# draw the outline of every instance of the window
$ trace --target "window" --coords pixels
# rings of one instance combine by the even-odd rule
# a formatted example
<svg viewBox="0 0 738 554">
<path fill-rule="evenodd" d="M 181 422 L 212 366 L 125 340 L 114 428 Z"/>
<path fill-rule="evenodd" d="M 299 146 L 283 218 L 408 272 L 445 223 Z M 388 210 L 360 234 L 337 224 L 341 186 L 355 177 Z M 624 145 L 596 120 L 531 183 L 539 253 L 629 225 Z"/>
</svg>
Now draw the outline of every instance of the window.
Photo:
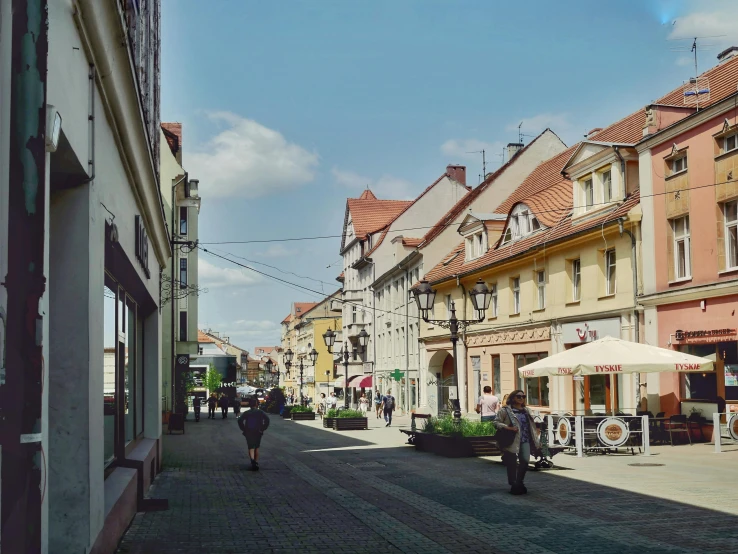
<svg viewBox="0 0 738 554">
<path fill-rule="evenodd" d="M 446 311 L 449 316 L 451 312 L 452 302 L 452 298 L 450 294 L 446 294 L 448 295 L 445 295 L 445 301 Z"/>
<path fill-rule="evenodd" d="M 491 295 L 491 300 L 490 304 L 491 312 L 491 317 L 498 317 L 498 294 L 497 283 L 491 285 L 490 289 Z"/>
<path fill-rule="evenodd" d="M 614 295 L 616 291 L 616 256 L 615 249 L 610 249 L 605 252 L 605 272 L 606 280 L 605 295 Z"/>
<path fill-rule="evenodd" d="M 180 207 L 180 235 L 187 235 L 188 211 L 188 207 Z"/>
<path fill-rule="evenodd" d="M 187 311 L 180 311 L 179 324 L 179 340 L 183 342 L 187 342 Z"/>
<path fill-rule="evenodd" d="M 688 215 L 672 221 L 672 225 L 674 241 L 674 274 L 677 279 L 683 279 L 691 277 L 690 240 L 689 219 Z"/>
<path fill-rule="evenodd" d="M 513 304 L 513 310 L 512 314 L 520 314 L 520 278 L 518 277 L 512 279 Z"/>
<path fill-rule="evenodd" d="M 613 197 L 612 190 L 612 174 L 610 170 L 602 172 L 601 177 L 603 189 L 604 201 L 606 203 L 611 202 Z"/>
<path fill-rule="evenodd" d="M 728 268 L 734 268 L 738 267 L 738 201 L 734 200 L 725 204 L 724 207 L 725 232 L 726 254 L 726 264 Z"/>
<path fill-rule="evenodd" d="M 585 206 L 585 210 L 591 209 L 594 205 L 594 194 L 593 179 L 588 179 L 584 181 Z"/>
<path fill-rule="evenodd" d="M 572 295 L 572 301 L 579 301 L 581 296 L 581 266 L 580 259 L 576 259 L 571 262 Z"/>
<path fill-rule="evenodd" d="M 528 378 L 523 380 L 519 387 L 525 391 L 527 396 L 526 403 L 533 406 L 549 406 L 549 377 L 537 377 L 535 378 Z M 546 357 L 547 353 L 535 353 L 531 354 L 520 354 L 516 355 L 516 364 L 515 373 L 519 376 L 519 368 L 537 361 Z"/>
<path fill-rule="evenodd" d="M 724 152 L 729 152 L 738 149 L 738 133 L 727 136 L 724 139 Z"/>
<path fill-rule="evenodd" d="M 536 280 L 538 296 L 538 309 L 544 309 L 546 305 L 545 288 L 545 271 L 541 270 L 541 271 L 536 272 Z"/>
<path fill-rule="evenodd" d="M 510 227 L 507 228 L 503 237 L 503 244 L 510 242 L 512 239 L 512 231 Z"/>
<path fill-rule="evenodd" d="M 486 236 L 484 232 L 479 232 L 467 237 L 466 240 L 466 259 L 469 260 L 475 259 L 483 255 L 486 250 Z"/>
<path fill-rule="evenodd" d="M 505 230 L 502 243 L 504 244 L 508 242 L 522 238 L 532 233 L 541 229 L 541 225 L 535 216 L 527 205 L 521 203 L 516 205 L 513 209 L 510 214 L 508 226 Z"/>
<path fill-rule="evenodd" d="M 675 159 L 671 161 L 672 167 L 672 174 L 675 174 L 687 170 L 687 156 L 685 155 Z"/>
<path fill-rule="evenodd" d="M 357 307 L 356 305 L 352 305 L 352 323 L 357 323 L 358 314 L 357 313 Z"/>
<path fill-rule="evenodd" d="M 476 244 L 476 256 L 474 257 L 479 257 L 483 255 L 484 254 L 483 243 L 483 234 L 479 234 L 475 236 Z"/>
<path fill-rule="evenodd" d="M 180 288 L 187 288 L 188 284 L 187 277 L 187 258 L 180 258 Z"/>
</svg>

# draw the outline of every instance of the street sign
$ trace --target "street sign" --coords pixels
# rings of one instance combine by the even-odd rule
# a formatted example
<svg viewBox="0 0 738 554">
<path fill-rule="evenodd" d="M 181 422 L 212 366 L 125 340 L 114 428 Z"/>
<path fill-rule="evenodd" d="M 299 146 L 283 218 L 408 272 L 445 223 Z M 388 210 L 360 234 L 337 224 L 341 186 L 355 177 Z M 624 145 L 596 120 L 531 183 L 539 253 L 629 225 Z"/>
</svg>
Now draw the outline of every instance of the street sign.
<svg viewBox="0 0 738 554">
<path fill-rule="evenodd" d="M 449 400 L 454 400 L 458 399 L 457 387 L 456 386 L 452 386 L 448 388 L 449 398 Z"/>
</svg>

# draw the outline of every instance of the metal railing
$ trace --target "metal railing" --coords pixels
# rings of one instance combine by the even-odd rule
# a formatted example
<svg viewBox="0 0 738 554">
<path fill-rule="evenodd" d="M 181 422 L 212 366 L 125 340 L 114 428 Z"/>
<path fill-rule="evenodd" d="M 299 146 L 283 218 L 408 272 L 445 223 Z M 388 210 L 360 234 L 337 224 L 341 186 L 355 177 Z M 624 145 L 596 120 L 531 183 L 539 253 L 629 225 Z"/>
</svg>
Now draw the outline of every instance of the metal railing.
<svg viewBox="0 0 738 554">
<path fill-rule="evenodd" d="M 723 445 L 738 445 L 738 413 L 733 412 L 731 413 L 713 413 L 713 436 L 715 453 L 721 453 Z M 726 423 L 720 421 L 725 415 Z"/>
<path fill-rule="evenodd" d="M 628 449 L 634 454 L 636 448 L 644 455 L 650 455 L 649 416 L 631 416 L 627 415 L 611 416 L 584 416 L 565 414 L 550 414 L 546 416 L 548 447 L 563 447 L 575 450 L 578 457 L 582 457 L 587 452 L 595 451 L 616 452 L 621 448 Z"/>
</svg>

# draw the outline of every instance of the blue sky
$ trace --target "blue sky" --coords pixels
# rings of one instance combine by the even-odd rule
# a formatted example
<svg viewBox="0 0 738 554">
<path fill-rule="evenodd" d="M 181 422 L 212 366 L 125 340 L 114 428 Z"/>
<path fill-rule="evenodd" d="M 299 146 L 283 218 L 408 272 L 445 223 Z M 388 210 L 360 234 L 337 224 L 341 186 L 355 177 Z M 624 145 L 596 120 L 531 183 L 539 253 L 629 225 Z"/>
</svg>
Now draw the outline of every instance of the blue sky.
<svg viewBox="0 0 738 554">
<path fill-rule="evenodd" d="M 346 197 L 356 197 L 367 184 L 381 198 L 411 198 L 438 177 L 449 162 L 468 165 L 468 184 L 476 185 L 481 171 L 481 155 L 466 152 L 487 149 L 488 171 L 499 166 L 502 146 L 517 140 L 517 124 L 529 136 L 550 127 L 570 145 L 593 127 L 604 126 L 640 108 L 693 75 L 691 57 L 672 49 L 691 43 L 666 39 L 687 36 L 729 35 L 702 40 L 707 46 L 699 57 L 700 71 L 714 65 L 717 52 L 727 45 L 738 44 L 738 2 L 718 0 L 668 1 L 626 0 L 615 4 L 576 0 L 518 2 L 414 0 L 291 1 L 197 0 L 163 0 L 162 43 L 162 120 L 183 122 L 183 166 L 200 181 L 202 201 L 200 236 L 202 242 L 262 240 L 341 234 Z M 311 301 L 318 295 L 290 288 L 201 252 L 201 284 L 209 290 L 200 299 L 200 325 L 220 331 L 244 348 L 279 343 L 279 324 L 294 301 Z M 326 294 L 338 288 L 340 238 L 294 242 L 212 245 L 212 249 L 278 268 L 242 263 Z"/>
</svg>

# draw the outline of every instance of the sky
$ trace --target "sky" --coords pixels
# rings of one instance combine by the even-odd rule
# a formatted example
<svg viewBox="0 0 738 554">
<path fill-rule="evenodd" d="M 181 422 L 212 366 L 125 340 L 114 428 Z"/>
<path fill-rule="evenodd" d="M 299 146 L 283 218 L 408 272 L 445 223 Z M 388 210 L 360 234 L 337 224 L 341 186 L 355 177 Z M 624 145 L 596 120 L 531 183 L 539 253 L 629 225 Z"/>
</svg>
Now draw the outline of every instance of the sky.
<svg viewBox="0 0 738 554">
<path fill-rule="evenodd" d="M 200 273 L 199 325 L 219 332 L 244 349 L 280 344 L 280 325 L 294 301 L 315 301 L 341 287 L 335 279 L 342 270 L 339 247 L 347 197 L 358 197 L 367 185 L 381 199 L 412 199 L 443 173 L 448 163 L 467 165 L 467 184 L 476 185 L 482 172 L 481 154 L 471 152 L 486 150 L 488 172 L 500 166 L 503 145 L 517 141 L 520 122 L 525 144 L 548 126 L 570 146 L 594 127 L 603 127 L 647 105 L 695 74 L 690 41 L 679 38 L 699 36 L 698 65 L 700 72 L 716 64 L 716 53 L 738 42 L 738 3 L 733 0 L 624 0 L 615 4 L 581 0 L 508 2 L 481 0 L 274 0 L 162 0 L 162 120 L 183 122 L 183 167 L 201 183 L 200 242 L 210 253 L 199 251 Z M 289 283 L 283 283 L 212 255 L 220 255 Z M 287 241 L 326 236 L 334 238 Z"/>
</svg>

